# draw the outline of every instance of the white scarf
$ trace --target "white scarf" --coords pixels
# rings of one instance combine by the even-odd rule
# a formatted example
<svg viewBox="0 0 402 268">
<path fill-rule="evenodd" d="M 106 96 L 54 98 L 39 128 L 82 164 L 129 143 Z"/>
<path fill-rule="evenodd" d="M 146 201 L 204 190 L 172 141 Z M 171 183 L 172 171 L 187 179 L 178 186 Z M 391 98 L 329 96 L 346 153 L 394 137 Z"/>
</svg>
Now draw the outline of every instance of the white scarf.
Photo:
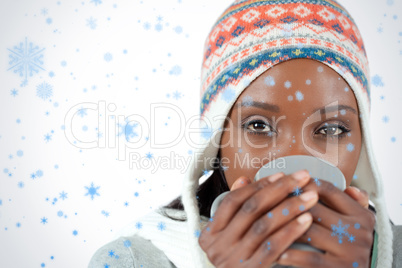
<svg viewBox="0 0 402 268">
<path fill-rule="evenodd" d="M 132 222 L 120 231 L 116 237 L 137 235 L 149 240 L 159 249 L 164 252 L 167 258 L 178 268 L 188 268 L 195 267 L 194 259 L 190 250 L 191 246 L 187 233 L 187 221 L 176 221 L 164 216 L 159 213 L 160 209 L 158 209 L 148 213 Z M 186 212 L 174 209 L 164 209 L 168 214 L 175 218 L 185 219 Z M 201 216 L 202 221 L 200 226 L 204 227 L 208 221 L 208 217 Z M 215 267 L 209 262 L 206 257 L 206 267 Z"/>
</svg>

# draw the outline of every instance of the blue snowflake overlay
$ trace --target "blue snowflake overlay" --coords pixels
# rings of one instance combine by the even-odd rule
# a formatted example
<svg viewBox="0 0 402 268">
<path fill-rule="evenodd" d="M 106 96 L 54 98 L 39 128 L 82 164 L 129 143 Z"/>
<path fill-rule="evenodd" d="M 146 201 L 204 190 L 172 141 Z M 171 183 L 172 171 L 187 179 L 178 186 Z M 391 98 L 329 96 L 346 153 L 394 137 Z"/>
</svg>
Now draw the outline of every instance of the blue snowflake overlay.
<svg viewBox="0 0 402 268">
<path fill-rule="evenodd" d="M 53 95 L 53 87 L 47 83 L 45 81 L 37 86 L 37 96 L 45 100 L 49 98 Z"/>
<path fill-rule="evenodd" d="M 42 67 L 44 63 L 43 58 L 43 54 L 44 48 L 40 48 L 36 46 L 31 42 L 28 43 L 28 38 L 25 38 L 25 42 L 21 42 L 20 44 L 13 47 L 13 49 L 8 49 L 9 53 L 9 70 L 13 70 L 14 72 L 19 74 L 19 76 L 23 78 L 21 86 L 26 86 L 28 82 L 28 78 L 32 76 L 40 71 L 45 69 Z"/>
<path fill-rule="evenodd" d="M 95 187 L 93 182 L 92 184 L 91 182 L 91 186 L 89 187 L 85 186 L 85 187 L 87 191 L 87 194 L 86 192 L 85 196 L 90 195 L 92 200 L 93 200 L 95 195 L 100 196 L 99 192 L 98 194 L 98 188 L 99 190 L 100 186 Z"/>
<path fill-rule="evenodd" d="M 349 242 L 353 242 L 355 241 L 355 237 L 352 235 L 348 233 L 347 229 L 349 228 L 349 224 L 343 225 L 341 220 L 339 220 L 337 225 L 331 225 L 332 231 L 331 236 L 337 236 L 339 244 L 342 244 L 344 238 L 347 237 Z"/>
</svg>

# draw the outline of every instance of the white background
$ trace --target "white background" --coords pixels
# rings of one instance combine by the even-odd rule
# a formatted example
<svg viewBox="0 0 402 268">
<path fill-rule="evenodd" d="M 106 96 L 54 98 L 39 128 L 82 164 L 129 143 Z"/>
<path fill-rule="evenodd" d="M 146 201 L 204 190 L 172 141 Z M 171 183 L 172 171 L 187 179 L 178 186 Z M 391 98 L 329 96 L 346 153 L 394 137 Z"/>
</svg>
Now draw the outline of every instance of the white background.
<svg viewBox="0 0 402 268">
<path fill-rule="evenodd" d="M 203 46 L 206 37 L 217 18 L 233 1 L 157 0 L 152 1 L 104 0 L 64 0 L 56 1 L 1 0 L 0 5 L 0 267 L 85 267 L 95 250 L 112 239 L 123 226 L 162 204 L 166 203 L 180 194 L 183 175 L 179 168 L 159 169 L 154 173 L 149 169 L 130 168 L 128 159 L 119 161 L 118 150 L 112 141 L 125 146 L 125 133 L 117 136 L 100 126 L 100 137 L 107 138 L 106 148 L 81 149 L 65 136 L 64 130 L 71 126 L 78 139 L 87 141 L 96 140 L 98 135 L 98 111 L 88 109 L 74 116 L 71 124 L 64 125 L 65 115 L 89 104 L 96 105 L 100 102 L 115 105 L 116 111 L 101 111 L 101 117 L 116 118 L 137 114 L 150 121 L 150 103 L 170 103 L 181 109 L 187 118 L 199 112 L 199 84 Z M 371 128 L 375 152 L 384 182 L 389 215 L 395 223 L 402 224 L 402 178 L 400 174 L 402 141 L 400 108 L 402 104 L 402 0 L 340 0 L 354 18 L 363 36 L 371 67 L 371 77 L 375 82 L 371 91 L 372 107 Z M 149 152 L 155 160 L 172 152 L 186 159 L 191 156 L 192 150 L 183 138 L 176 146 L 163 150 L 151 148 L 150 141 L 164 142 L 173 140 L 180 131 L 179 116 L 175 111 L 166 109 L 157 113 L 152 135 L 137 126 L 135 133 L 144 135 L 133 139 L 146 143 L 142 147 L 126 151 L 135 152 L 144 159 Z M 39 71 L 28 77 L 26 84 L 10 63 L 12 53 L 24 40 L 43 51 Z M 51 95 L 37 94 L 44 82 L 51 90 Z M 117 130 L 124 131 L 124 122 Z M 87 189 L 97 189 L 95 194 Z M 92 18 L 96 24 L 87 22 Z"/>
</svg>

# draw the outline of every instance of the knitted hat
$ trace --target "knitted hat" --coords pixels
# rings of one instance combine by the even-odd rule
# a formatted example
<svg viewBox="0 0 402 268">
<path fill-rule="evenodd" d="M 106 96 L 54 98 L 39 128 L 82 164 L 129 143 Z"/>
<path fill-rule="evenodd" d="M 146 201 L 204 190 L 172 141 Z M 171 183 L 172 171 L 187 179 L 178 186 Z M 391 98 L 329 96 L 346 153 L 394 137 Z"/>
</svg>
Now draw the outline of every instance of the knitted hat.
<svg viewBox="0 0 402 268">
<path fill-rule="evenodd" d="M 352 180 L 352 185 L 367 191 L 370 199 L 376 209 L 376 230 L 378 234 L 378 251 L 377 267 L 392 267 L 392 233 L 386 207 L 381 179 L 374 155 L 369 129 L 370 89 L 368 60 L 362 38 L 352 17 L 340 4 L 332 0 L 237 0 L 224 11 L 212 28 L 205 42 L 201 80 L 201 101 L 200 112 L 202 120 L 200 125 L 204 130 L 202 136 L 203 146 L 195 152 L 192 164 L 188 168 L 183 184 L 182 200 L 188 219 L 188 235 L 194 246 L 192 248 L 196 265 L 204 268 L 206 255 L 198 244 L 198 238 L 195 234 L 200 231 L 200 218 L 196 195 L 196 191 L 199 185 L 199 179 L 207 169 L 213 169 L 212 162 L 205 160 L 217 157 L 224 120 L 215 120 L 216 116 L 227 116 L 236 100 L 252 81 L 268 69 L 277 64 L 294 58 L 307 58 L 316 60 L 330 67 L 343 77 L 355 94 L 360 114 L 360 122 L 362 134 L 362 144 L 360 156 L 355 173 L 358 179 Z"/>
</svg>

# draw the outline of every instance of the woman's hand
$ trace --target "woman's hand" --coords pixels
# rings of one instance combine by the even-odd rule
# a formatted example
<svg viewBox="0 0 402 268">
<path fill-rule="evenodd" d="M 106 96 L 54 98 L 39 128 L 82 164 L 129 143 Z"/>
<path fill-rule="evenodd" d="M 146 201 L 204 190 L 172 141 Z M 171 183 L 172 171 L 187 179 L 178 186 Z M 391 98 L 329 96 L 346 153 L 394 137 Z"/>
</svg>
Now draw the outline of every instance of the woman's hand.
<svg viewBox="0 0 402 268">
<path fill-rule="evenodd" d="M 320 180 L 320 187 L 313 181 L 303 188 L 303 191 L 309 191 L 314 190 L 318 191 L 320 200 L 326 204 L 317 203 L 310 211 L 313 216 L 314 221 L 310 228 L 296 241 L 309 244 L 326 252 L 324 253 L 313 252 L 291 249 L 286 250 L 278 261 L 278 264 L 285 265 L 290 265 L 300 267 L 370 267 L 370 255 L 373 242 L 373 233 L 375 222 L 375 218 L 374 213 L 368 210 L 368 194 L 363 191 L 355 190 L 358 188 L 348 188 L 343 192 L 337 188 L 331 183 Z"/>
<path fill-rule="evenodd" d="M 200 246 L 206 253 L 211 263 L 219 268 L 230 267 L 265 267 L 275 263 L 279 256 L 299 237 L 311 226 L 312 222 L 311 214 L 307 210 L 317 204 L 318 198 L 317 189 L 307 190 L 299 196 L 292 198 L 287 197 L 297 187 L 301 188 L 307 185 L 310 180 L 309 173 L 304 170 L 287 176 L 282 173 L 275 174 L 231 191 L 223 200 L 212 219 L 201 232 L 199 239 Z"/>
</svg>

